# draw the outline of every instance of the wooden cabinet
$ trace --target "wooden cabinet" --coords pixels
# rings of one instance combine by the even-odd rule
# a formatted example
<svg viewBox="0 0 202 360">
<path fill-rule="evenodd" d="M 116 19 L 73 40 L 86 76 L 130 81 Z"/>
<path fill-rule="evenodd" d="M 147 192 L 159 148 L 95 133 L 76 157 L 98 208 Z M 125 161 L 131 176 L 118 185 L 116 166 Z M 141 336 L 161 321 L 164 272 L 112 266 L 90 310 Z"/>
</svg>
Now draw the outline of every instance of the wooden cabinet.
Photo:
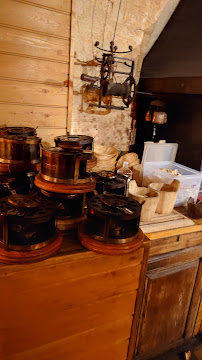
<svg viewBox="0 0 202 360">
<path fill-rule="evenodd" d="M 200 301 L 199 311 L 198 312 L 196 321 L 194 329 L 194 335 L 196 335 L 200 332 L 202 332 L 202 298 Z"/>
<path fill-rule="evenodd" d="M 162 353 L 170 348 L 180 345 L 185 339 L 193 335 L 198 306 L 199 306 L 201 286 L 201 273 L 200 258 L 202 255 L 202 245 L 197 245 L 199 246 L 152 257 L 149 259 L 140 323 L 138 336 L 135 353 L 137 359 L 149 359 L 158 354 Z"/>
<path fill-rule="evenodd" d="M 0 328 L 0 360 L 30 360 L 34 359 L 47 360 L 57 359 L 62 360 L 126 360 L 131 330 L 136 333 L 136 320 L 139 316 L 137 305 L 141 296 L 140 285 L 144 284 L 148 254 L 147 244 L 135 252 L 127 255 L 119 256 L 110 256 L 98 254 L 83 249 L 80 244 L 71 246 L 71 239 L 67 238 L 57 256 L 35 264 L 17 265 L 6 265 L 0 264 L 0 287 L 1 291 L 0 302 L 1 313 Z"/>
<path fill-rule="evenodd" d="M 192 263 L 165 269 L 155 269 L 147 273 L 147 277 L 144 310 L 143 308 L 143 317 L 142 328 L 139 346 L 140 350 L 139 353 L 142 354 L 152 352 L 165 346 L 183 338 L 187 318 L 196 275 L 198 266 L 198 261 Z"/>
</svg>

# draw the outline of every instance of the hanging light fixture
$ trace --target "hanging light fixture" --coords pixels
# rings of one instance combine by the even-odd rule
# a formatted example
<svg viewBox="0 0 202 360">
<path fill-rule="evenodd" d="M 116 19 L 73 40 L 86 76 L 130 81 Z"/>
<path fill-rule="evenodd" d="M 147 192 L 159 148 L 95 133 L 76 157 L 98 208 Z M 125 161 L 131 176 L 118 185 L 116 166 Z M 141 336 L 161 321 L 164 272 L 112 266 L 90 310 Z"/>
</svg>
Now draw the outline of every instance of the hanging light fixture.
<svg viewBox="0 0 202 360">
<path fill-rule="evenodd" d="M 149 108 L 145 116 L 145 121 L 152 121 L 152 123 L 158 124 L 162 124 L 167 123 L 167 113 L 164 111 L 166 106 L 164 102 L 160 100 L 155 100 L 150 103 Z"/>
<path fill-rule="evenodd" d="M 156 133 L 157 129 L 156 126 L 157 124 L 161 125 L 167 123 L 167 114 L 165 111 L 166 105 L 163 101 L 159 100 L 155 100 L 150 102 L 149 108 L 145 116 L 145 121 L 150 122 L 151 120 L 154 125 L 153 128 L 152 138 L 151 140 L 155 142 L 158 142 L 158 138 Z"/>
</svg>

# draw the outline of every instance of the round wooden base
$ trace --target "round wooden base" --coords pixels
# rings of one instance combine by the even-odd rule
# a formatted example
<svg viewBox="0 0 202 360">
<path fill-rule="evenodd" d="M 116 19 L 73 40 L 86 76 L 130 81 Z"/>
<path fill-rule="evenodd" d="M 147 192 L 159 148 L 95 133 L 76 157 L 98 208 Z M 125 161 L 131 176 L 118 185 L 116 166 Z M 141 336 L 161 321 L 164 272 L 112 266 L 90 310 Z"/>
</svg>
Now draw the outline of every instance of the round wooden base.
<svg viewBox="0 0 202 360">
<path fill-rule="evenodd" d="M 68 230 L 77 228 L 80 223 L 86 219 L 87 215 L 86 214 L 80 217 L 75 218 L 71 218 L 63 216 L 57 217 L 56 215 L 55 223 L 57 228 L 61 231 L 68 231 Z"/>
<path fill-rule="evenodd" d="M 33 164 L 29 164 L 23 163 L 17 164 L 1 163 L 0 161 L 0 172 L 9 173 L 26 172 L 36 172 L 40 171 L 41 167 L 41 163 Z"/>
<path fill-rule="evenodd" d="M 36 262 L 47 258 L 57 252 L 57 251 L 60 247 L 62 243 L 62 235 L 58 230 L 52 239 L 49 240 L 52 240 L 48 245 L 42 248 L 36 250 L 28 251 L 20 251 L 6 250 L 2 248 L 0 248 L 0 261 L 1 263 L 10 264 L 20 264 Z"/>
<path fill-rule="evenodd" d="M 144 235 L 141 229 L 140 228 L 138 232 L 134 237 L 134 239 L 130 242 L 123 244 L 114 244 L 104 243 L 100 241 L 98 241 L 92 238 L 87 234 L 85 232 L 85 223 L 83 223 L 79 225 L 78 232 L 79 239 L 82 245 L 88 249 L 93 251 L 99 253 L 106 255 L 121 255 L 133 252 L 137 250 L 141 247 L 142 244 L 144 239 Z"/>
<path fill-rule="evenodd" d="M 95 181 L 90 179 L 88 182 L 79 184 L 63 184 L 51 182 L 43 179 L 40 174 L 36 174 L 35 181 L 35 185 L 39 188 L 50 192 L 68 194 L 77 194 L 86 193 L 90 192 L 94 190 L 96 185 Z"/>
</svg>

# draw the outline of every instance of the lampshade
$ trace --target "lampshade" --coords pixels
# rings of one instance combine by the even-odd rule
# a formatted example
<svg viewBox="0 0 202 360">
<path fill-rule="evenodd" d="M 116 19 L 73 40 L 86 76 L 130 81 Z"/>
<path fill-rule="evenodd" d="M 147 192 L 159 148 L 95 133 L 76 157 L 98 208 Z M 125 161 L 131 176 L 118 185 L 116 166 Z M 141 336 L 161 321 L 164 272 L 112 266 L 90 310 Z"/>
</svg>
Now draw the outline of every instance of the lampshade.
<svg viewBox="0 0 202 360">
<path fill-rule="evenodd" d="M 152 123 L 161 124 L 167 123 L 167 116 L 166 112 L 160 111 L 154 111 L 153 114 Z M 146 121 L 146 118 L 145 119 Z"/>
</svg>

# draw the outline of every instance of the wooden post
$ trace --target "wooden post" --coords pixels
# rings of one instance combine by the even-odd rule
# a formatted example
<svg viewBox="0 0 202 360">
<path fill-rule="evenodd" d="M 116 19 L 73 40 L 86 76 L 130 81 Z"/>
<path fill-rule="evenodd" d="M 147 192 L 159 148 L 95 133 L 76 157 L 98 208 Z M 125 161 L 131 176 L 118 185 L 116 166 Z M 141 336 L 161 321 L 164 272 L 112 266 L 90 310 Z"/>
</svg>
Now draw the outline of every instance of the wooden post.
<svg viewBox="0 0 202 360">
<path fill-rule="evenodd" d="M 145 282 L 147 271 L 147 263 L 149 255 L 150 244 L 150 240 L 145 236 L 144 247 L 144 255 L 142 263 L 142 267 L 140 275 L 138 292 L 135 305 L 133 321 L 131 329 L 127 358 L 127 360 L 132 360 L 133 358 L 137 342 L 141 313 L 143 298 L 145 286 Z"/>
</svg>

